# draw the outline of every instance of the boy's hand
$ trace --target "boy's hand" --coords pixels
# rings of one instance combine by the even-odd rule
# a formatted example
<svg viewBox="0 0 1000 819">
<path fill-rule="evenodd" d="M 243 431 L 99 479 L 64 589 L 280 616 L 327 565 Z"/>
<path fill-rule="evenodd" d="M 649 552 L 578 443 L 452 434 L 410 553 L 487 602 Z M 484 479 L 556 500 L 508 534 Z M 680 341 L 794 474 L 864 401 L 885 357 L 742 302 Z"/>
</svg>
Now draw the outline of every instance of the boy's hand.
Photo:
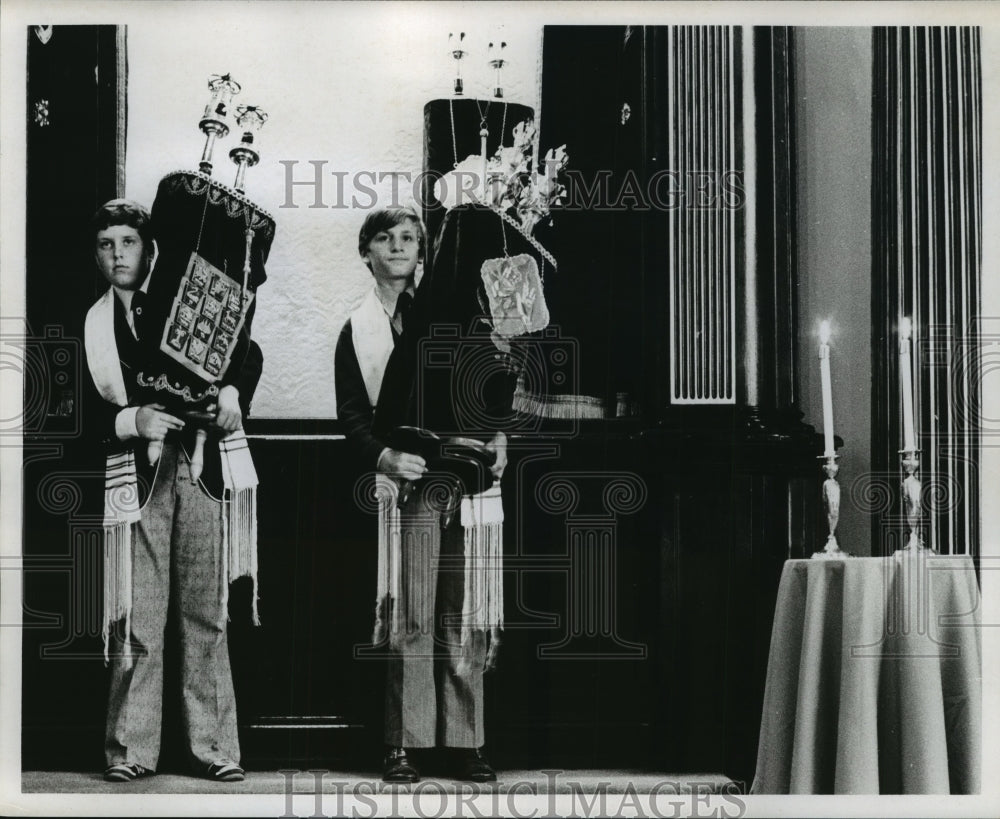
<svg viewBox="0 0 1000 819">
<path fill-rule="evenodd" d="M 242 414 L 239 404 L 239 391 L 234 385 L 228 385 L 221 388 L 218 396 L 216 425 L 225 432 L 229 433 L 241 428 L 242 424 Z"/>
<path fill-rule="evenodd" d="M 185 425 L 184 421 L 164 411 L 164 404 L 153 404 L 140 407 L 136 413 L 136 428 L 140 437 L 152 441 L 162 441 L 169 431 L 182 429 Z"/>
<path fill-rule="evenodd" d="M 507 464 L 507 439 L 505 433 L 501 432 L 497 432 L 493 439 L 486 445 L 486 449 L 496 453 L 497 457 L 495 462 L 491 469 L 494 479 L 498 480 L 501 478 Z"/>
<path fill-rule="evenodd" d="M 418 455 L 388 448 L 379 457 L 377 467 L 378 471 L 395 478 L 414 481 L 419 480 L 427 470 L 424 458 Z"/>
</svg>

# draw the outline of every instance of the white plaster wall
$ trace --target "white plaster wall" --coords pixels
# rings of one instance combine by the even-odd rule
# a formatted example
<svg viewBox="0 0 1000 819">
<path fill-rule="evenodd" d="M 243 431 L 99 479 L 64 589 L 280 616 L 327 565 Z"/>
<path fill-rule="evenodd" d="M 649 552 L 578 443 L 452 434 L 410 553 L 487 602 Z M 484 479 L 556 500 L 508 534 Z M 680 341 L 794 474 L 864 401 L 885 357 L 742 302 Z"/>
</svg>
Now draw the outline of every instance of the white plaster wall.
<svg viewBox="0 0 1000 819">
<path fill-rule="evenodd" d="M 185 14 L 162 15 L 128 29 L 129 95 L 127 158 L 127 196 L 151 205 L 160 178 L 174 169 L 196 169 L 204 139 L 196 124 L 208 99 L 207 76 L 229 72 L 244 88 L 235 101 L 260 105 L 270 116 L 260 137 L 261 164 L 247 172 L 247 194 L 276 217 L 277 233 L 267 267 L 269 279 L 260 292 L 253 333 L 264 351 L 265 366 L 252 411 L 255 417 L 335 417 L 333 358 L 337 333 L 372 281 L 357 252 L 357 233 L 372 197 L 359 190 L 354 208 L 351 180 L 357 172 L 408 172 L 415 178 L 422 168 L 423 106 L 428 100 L 450 95 L 454 64 L 447 52 L 449 30 L 465 30 L 470 54 L 463 63 L 466 96 L 490 97 L 494 72 L 485 64 L 488 38 L 503 36 L 511 65 L 504 72 L 505 99 L 536 107 L 543 10 L 499 20 L 479 11 L 472 16 L 456 3 L 453 16 L 426 14 L 419 5 L 405 6 L 307 3 L 296 14 L 258 2 L 250 19 L 241 17 L 239 4 L 212 5 L 203 11 L 185 3 Z M 314 208 L 314 189 L 297 186 L 286 208 L 286 170 L 279 160 L 296 160 L 295 179 L 313 180 L 312 160 L 326 160 L 322 200 L 327 207 Z M 215 151 L 215 177 L 230 185 L 235 170 L 227 154 L 237 139 L 232 133 Z M 332 171 L 348 171 L 341 204 Z M 388 177 L 378 187 L 381 207 L 393 198 Z M 399 202 L 413 201 L 412 187 L 402 183 Z"/>
</svg>

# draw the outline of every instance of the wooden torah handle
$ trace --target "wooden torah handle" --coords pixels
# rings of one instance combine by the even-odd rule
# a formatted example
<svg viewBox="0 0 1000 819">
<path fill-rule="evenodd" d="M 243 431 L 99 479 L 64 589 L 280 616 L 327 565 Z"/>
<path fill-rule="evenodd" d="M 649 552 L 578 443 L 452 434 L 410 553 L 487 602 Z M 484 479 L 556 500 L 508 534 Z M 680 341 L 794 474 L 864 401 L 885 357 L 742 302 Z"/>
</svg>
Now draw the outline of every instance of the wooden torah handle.
<svg viewBox="0 0 1000 819">
<path fill-rule="evenodd" d="M 415 485 L 413 481 L 404 478 L 399 484 L 397 498 L 397 509 L 401 509 L 405 506 L 412 494 Z"/>
<path fill-rule="evenodd" d="M 147 449 L 147 456 L 150 465 L 155 465 L 159 459 L 162 451 L 162 441 L 154 440 L 149 442 Z"/>
<path fill-rule="evenodd" d="M 207 432 L 203 429 L 197 429 L 195 443 L 190 465 L 190 471 L 192 483 L 197 483 L 202 473 L 204 462 L 204 447 L 207 436 Z"/>
</svg>

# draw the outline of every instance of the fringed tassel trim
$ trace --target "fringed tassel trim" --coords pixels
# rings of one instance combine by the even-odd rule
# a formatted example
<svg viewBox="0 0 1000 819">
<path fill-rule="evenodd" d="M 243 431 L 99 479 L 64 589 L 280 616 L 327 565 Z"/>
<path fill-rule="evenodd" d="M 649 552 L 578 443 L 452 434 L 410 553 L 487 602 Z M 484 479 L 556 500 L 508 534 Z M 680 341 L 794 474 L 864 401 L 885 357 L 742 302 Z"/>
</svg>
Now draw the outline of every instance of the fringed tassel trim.
<svg viewBox="0 0 1000 819">
<path fill-rule="evenodd" d="M 503 627 L 502 537 L 502 523 L 478 525 L 466 528 L 464 534 L 465 562 L 464 592 L 461 639 L 465 645 L 472 630 L 487 630 L 493 627 Z"/>
<path fill-rule="evenodd" d="M 106 460 L 103 527 L 104 531 L 103 553 L 104 585 L 102 634 L 106 664 L 110 659 L 111 632 L 115 623 L 124 619 L 123 658 L 127 668 L 131 666 L 130 617 L 132 602 L 132 524 L 140 519 L 136 473 L 133 454 L 129 451 L 109 455 Z"/>
<path fill-rule="evenodd" d="M 222 610 L 228 619 L 229 584 L 239 577 L 249 576 L 252 581 L 251 617 L 254 625 L 260 625 L 258 605 L 257 508 L 257 491 L 258 479 L 249 450 L 246 437 L 242 430 L 237 430 L 221 440 L 219 445 L 221 458 L 224 487 L 223 498 L 223 543 L 221 559 L 223 576 L 221 580 L 222 589 L 220 594 Z"/>
<path fill-rule="evenodd" d="M 543 418 L 558 419 L 600 419 L 634 417 L 639 414 L 639 405 L 631 399 L 628 393 L 617 393 L 613 410 L 609 411 L 608 402 L 598 396 L 563 394 L 537 394 L 525 389 L 520 381 L 515 390 L 512 407 L 517 412 Z"/>
<path fill-rule="evenodd" d="M 462 644 L 466 645 L 472 631 L 487 631 L 498 636 L 503 624 L 503 510 L 499 487 L 495 486 L 481 495 L 462 498 L 461 521 L 464 532 L 464 592 L 461 633 Z"/>
<path fill-rule="evenodd" d="M 518 388 L 514 394 L 512 407 L 515 411 L 543 418 L 562 419 L 602 419 L 608 417 L 605 401 L 597 397 L 581 395 L 539 395 Z"/>
<path fill-rule="evenodd" d="M 132 663 L 129 642 L 132 592 L 131 525 L 127 520 L 104 527 L 104 600 L 102 634 L 105 664 L 110 660 L 110 642 L 113 625 L 124 618 L 125 622 L 125 632 L 123 654 L 127 667 Z"/>
<path fill-rule="evenodd" d="M 378 504 L 378 565 L 375 621 L 372 640 L 374 645 L 378 645 L 389 639 L 390 633 L 398 633 L 396 621 L 398 617 L 400 558 L 400 514 L 397 507 L 398 489 L 392 479 L 382 475 L 376 475 L 376 497 Z"/>
<path fill-rule="evenodd" d="M 226 574 L 223 585 L 223 611 L 227 610 L 228 602 L 228 587 L 231 582 L 240 577 L 249 576 L 252 580 L 252 621 L 254 625 L 260 625 L 258 606 L 257 516 L 256 487 L 250 487 L 226 492 L 224 498 L 223 523 L 224 531 L 223 544 L 223 564 Z"/>
</svg>

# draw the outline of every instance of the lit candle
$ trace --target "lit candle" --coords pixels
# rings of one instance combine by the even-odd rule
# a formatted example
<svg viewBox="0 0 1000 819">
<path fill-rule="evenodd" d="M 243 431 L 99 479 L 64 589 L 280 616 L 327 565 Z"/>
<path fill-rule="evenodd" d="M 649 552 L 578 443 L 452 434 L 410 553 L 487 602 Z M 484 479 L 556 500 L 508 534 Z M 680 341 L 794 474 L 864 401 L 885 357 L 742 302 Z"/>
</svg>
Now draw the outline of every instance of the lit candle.
<svg viewBox="0 0 1000 819">
<path fill-rule="evenodd" d="M 910 452 L 915 451 L 912 378 L 910 341 L 912 329 L 910 317 L 904 317 L 900 319 L 899 330 L 899 352 L 900 356 L 899 363 L 901 379 L 901 388 L 903 407 L 903 450 Z"/>
<path fill-rule="evenodd" d="M 821 381 L 825 447 L 824 456 L 829 457 L 835 454 L 833 426 L 832 393 L 830 367 L 830 349 L 829 345 L 830 331 L 829 321 L 823 320 L 820 325 L 820 339 L 819 354 L 821 373 Z"/>
</svg>

